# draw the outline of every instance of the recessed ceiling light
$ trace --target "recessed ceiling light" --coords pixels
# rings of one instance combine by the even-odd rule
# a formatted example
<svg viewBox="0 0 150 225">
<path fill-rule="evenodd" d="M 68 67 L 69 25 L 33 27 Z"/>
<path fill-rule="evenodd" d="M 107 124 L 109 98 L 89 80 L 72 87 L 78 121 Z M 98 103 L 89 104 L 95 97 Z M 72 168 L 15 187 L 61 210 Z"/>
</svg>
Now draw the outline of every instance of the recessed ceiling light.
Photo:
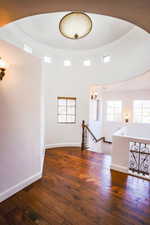
<svg viewBox="0 0 150 225">
<path fill-rule="evenodd" d="M 103 56 L 103 63 L 107 63 L 111 61 L 111 56 L 109 55 L 105 55 L 107 56 Z"/>
<path fill-rule="evenodd" d="M 84 37 L 89 34 L 92 29 L 92 21 L 90 17 L 86 14 L 82 12 L 71 12 L 63 17 L 60 22 L 59 27 L 61 34 L 65 37 L 71 39 L 79 39 Z"/>
<path fill-rule="evenodd" d="M 89 60 L 84 60 L 83 63 L 84 66 L 91 66 L 91 61 Z"/>
<path fill-rule="evenodd" d="M 69 60 L 64 60 L 64 66 L 68 66 L 67 67 L 71 66 L 71 61 Z"/>
<path fill-rule="evenodd" d="M 44 57 L 44 62 L 47 63 L 52 63 L 52 61 L 51 57 L 45 56 Z"/>
<path fill-rule="evenodd" d="M 24 45 L 24 51 L 28 53 L 32 54 L 32 48 L 25 44 Z"/>
</svg>

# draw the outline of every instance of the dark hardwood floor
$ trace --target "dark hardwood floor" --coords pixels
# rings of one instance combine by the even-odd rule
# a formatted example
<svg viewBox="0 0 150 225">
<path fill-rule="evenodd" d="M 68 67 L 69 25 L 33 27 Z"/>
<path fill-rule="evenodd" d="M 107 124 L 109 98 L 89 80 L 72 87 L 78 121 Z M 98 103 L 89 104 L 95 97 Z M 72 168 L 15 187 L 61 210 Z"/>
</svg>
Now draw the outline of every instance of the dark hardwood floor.
<svg viewBox="0 0 150 225">
<path fill-rule="evenodd" d="M 100 154 L 88 151 L 81 153 L 79 148 L 61 148 L 48 150 L 46 154 L 43 178 L 17 194 L 0 204 L 0 225 L 33 225 L 37 224 L 42 225 L 150 225 L 150 182 L 142 179 L 131 176 L 129 176 L 116 172 L 111 172 L 109 168 L 111 159 L 109 155 Z"/>
</svg>

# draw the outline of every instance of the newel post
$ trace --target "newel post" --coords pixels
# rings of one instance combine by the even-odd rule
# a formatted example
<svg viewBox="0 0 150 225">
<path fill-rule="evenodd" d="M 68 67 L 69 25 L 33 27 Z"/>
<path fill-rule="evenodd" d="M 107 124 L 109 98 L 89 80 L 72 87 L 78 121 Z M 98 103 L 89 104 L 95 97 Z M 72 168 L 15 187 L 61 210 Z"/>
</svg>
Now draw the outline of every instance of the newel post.
<svg viewBox="0 0 150 225">
<path fill-rule="evenodd" d="M 85 147 L 85 134 L 84 136 L 85 128 L 85 121 L 83 119 L 82 124 L 82 138 L 81 147 L 81 151 L 83 151 Z"/>
</svg>

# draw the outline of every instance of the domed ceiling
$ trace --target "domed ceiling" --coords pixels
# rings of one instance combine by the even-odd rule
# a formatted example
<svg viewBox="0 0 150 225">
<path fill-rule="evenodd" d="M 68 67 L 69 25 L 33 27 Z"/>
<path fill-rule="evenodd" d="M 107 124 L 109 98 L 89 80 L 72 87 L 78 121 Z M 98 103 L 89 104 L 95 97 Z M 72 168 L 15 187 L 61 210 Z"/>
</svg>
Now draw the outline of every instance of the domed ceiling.
<svg viewBox="0 0 150 225">
<path fill-rule="evenodd" d="M 99 48 L 121 38 L 133 29 L 134 25 L 125 21 L 110 17 L 94 14 L 86 14 L 91 18 L 93 26 L 91 32 L 85 37 L 81 39 L 77 40 L 71 40 L 64 37 L 60 32 L 59 27 L 59 23 L 63 16 L 69 12 L 58 12 L 60 13 L 55 13 L 43 14 L 22 19 L 14 23 L 13 29 L 15 28 L 24 33 L 24 34 L 32 39 L 37 41 L 45 45 L 50 47 L 59 49 L 86 50 Z"/>
<path fill-rule="evenodd" d="M 64 37 L 59 30 L 59 24 L 63 16 L 71 12 L 58 12 L 56 13 L 42 14 L 25 18 L 9 24 L 0 29 L 0 38 L 16 46 L 17 47 L 25 50 L 24 45 L 32 49 L 30 53 L 41 58 L 49 57 L 51 60 L 51 66 L 58 68 L 58 66 L 64 66 L 64 60 L 69 60 L 73 71 L 80 71 L 86 70 L 86 76 L 88 72 L 90 75 L 98 77 L 99 81 L 105 83 L 110 83 L 118 80 L 125 80 L 139 75 L 149 70 L 150 70 L 150 34 L 139 27 L 128 22 L 119 19 L 101 15 L 86 13 L 91 18 L 93 26 L 91 32 L 86 36 L 80 39 L 74 40 Z M 110 56 L 111 59 L 108 63 L 104 63 L 104 56 Z M 84 63 L 85 59 L 89 61 L 90 66 L 86 67 Z"/>
</svg>

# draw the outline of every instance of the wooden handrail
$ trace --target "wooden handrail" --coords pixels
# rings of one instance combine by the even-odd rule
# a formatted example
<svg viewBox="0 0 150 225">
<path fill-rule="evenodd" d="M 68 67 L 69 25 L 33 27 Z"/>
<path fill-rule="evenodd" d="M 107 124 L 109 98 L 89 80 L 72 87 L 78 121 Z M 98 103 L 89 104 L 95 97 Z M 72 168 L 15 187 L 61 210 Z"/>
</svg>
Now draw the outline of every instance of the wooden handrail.
<svg viewBox="0 0 150 225">
<path fill-rule="evenodd" d="M 85 127 L 91 135 L 95 141 L 96 143 L 102 140 L 104 140 L 104 137 L 102 137 L 98 139 L 97 139 L 90 129 L 86 124 Z"/>
<path fill-rule="evenodd" d="M 105 139 L 104 137 L 100 137 L 98 140 L 88 126 L 87 124 L 86 126 L 84 119 L 82 122 L 82 137 L 81 150 L 84 150 L 85 148 L 85 127 L 89 133 L 93 138 L 96 143 L 102 141 L 106 140 Z"/>
</svg>

